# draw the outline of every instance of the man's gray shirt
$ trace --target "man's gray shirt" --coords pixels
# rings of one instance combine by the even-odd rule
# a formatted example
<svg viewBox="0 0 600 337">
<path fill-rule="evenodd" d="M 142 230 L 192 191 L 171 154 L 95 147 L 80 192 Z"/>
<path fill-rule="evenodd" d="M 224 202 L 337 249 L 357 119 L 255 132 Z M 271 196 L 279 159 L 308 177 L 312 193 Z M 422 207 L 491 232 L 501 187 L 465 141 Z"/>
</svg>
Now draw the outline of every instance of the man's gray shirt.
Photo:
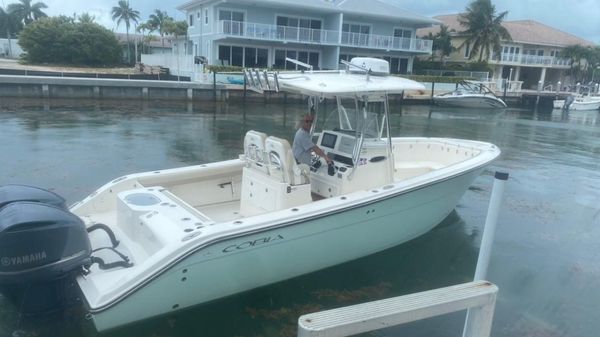
<svg viewBox="0 0 600 337">
<path fill-rule="evenodd" d="M 296 160 L 300 163 L 311 165 L 311 149 L 316 145 L 312 143 L 310 133 L 302 128 L 299 128 L 296 133 L 294 139 L 292 148 L 293 154 Z"/>
</svg>

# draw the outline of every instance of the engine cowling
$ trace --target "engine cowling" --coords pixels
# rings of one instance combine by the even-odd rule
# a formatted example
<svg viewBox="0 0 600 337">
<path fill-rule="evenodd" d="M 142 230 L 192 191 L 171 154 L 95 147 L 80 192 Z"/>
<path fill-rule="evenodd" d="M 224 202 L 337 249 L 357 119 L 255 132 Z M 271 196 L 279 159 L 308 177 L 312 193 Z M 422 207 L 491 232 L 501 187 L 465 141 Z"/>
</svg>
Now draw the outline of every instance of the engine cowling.
<svg viewBox="0 0 600 337">
<path fill-rule="evenodd" d="M 11 185 L 10 188 L 0 187 L 0 256 L 0 292 L 15 303 L 19 310 L 26 313 L 33 313 L 50 311 L 62 306 L 69 299 L 65 297 L 66 287 L 71 287 L 75 276 L 81 272 L 83 267 L 91 265 L 91 246 L 85 225 L 81 219 L 67 210 L 63 198 L 51 192 L 25 186 Z"/>
</svg>

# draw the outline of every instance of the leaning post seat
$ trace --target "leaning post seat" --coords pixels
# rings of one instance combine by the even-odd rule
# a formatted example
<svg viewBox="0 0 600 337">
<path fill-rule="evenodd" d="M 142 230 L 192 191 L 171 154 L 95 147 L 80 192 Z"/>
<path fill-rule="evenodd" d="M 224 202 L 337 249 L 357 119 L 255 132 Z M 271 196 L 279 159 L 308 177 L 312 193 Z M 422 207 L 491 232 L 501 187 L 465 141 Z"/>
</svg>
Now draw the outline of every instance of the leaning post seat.
<svg viewBox="0 0 600 337">
<path fill-rule="evenodd" d="M 268 136 L 264 133 L 252 130 L 249 130 L 246 134 L 244 141 L 244 155 L 247 167 L 253 167 L 268 174 L 267 162 L 265 159 L 265 141 Z"/>
<path fill-rule="evenodd" d="M 265 153 L 270 175 L 277 177 L 281 177 L 282 181 L 291 185 L 299 185 L 309 183 L 309 175 L 310 171 L 308 165 L 296 164 L 293 153 L 288 141 L 284 139 L 272 136 L 268 136 L 265 142 Z"/>
</svg>

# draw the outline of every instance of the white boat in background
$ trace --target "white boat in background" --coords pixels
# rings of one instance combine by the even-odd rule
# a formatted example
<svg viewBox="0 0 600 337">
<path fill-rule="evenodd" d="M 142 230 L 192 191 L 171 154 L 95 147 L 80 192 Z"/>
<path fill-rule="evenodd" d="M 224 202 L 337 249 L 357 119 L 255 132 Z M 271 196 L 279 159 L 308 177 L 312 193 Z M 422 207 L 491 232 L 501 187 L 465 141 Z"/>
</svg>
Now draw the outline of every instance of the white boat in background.
<svg viewBox="0 0 600 337">
<path fill-rule="evenodd" d="M 469 81 L 462 81 L 457 84 L 457 88 L 453 91 L 432 96 L 435 104 L 446 106 L 470 108 L 506 108 L 507 106 L 503 100 L 499 98 L 487 87 L 481 83 Z"/>
<path fill-rule="evenodd" d="M 237 158 L 220 162 L 130 175 L 115 179 L 68 209 L 51 192 L 16 186 L 5 187 L 0 195 L 0 247 L 6 247 L 2 256 L 21 256 L 35 262 L 34 268 L 25 264 L 0 266 L 0 289 L 27 292 L 30 277 L 39 284 L 45 273 L 49 281 L 69 278 L 57 274 L 56 267 L 75 279 L 85 305 L 98 330 L 105 330 L 175 311 L 332 266 L 390 248 L 422 235 L 440 223 L 454 208 L 470 184 L 501 152 L 495 145 L 483 142 L 446 138 L 392 137 L 389 128 L 388 94 L 423 89 L 420 83 L 389 75 L 389 65 L 383 60 L 356 58 L 341 71 L 276 74 L 248 72 L 250 82 L 258 89 L 269 88 L 304 94 L 309 97 L 309 112 L 316 114 L 312 132 L 318 144 L 335 163 L 334 167 L 298 165 L 295 161 L 288 140 L 249 130 L 244 138 L 244 153 Z M 335 109 L 324 111 L 324 100 L 334 101 Z M 32 212 L 39 226 L 31 226 Z M 58 223 L 64 231 L 52 232 Z M 20 247 L 6 242 L 29 243 Z M 10 298 L 24 299 L 27 294 Z M 18 284 L 10 284 L 9 280 L 19 280 Z M 18 249 L 16 254 L 5 250 Z"/>
<path fill-rule="evenodd" d="M 600 110 L 600 96 L 580 95 L 572 95 L 563 100 L 554 100 L 553 105 L 554 109 L 575 110 Z"/>
</svg>

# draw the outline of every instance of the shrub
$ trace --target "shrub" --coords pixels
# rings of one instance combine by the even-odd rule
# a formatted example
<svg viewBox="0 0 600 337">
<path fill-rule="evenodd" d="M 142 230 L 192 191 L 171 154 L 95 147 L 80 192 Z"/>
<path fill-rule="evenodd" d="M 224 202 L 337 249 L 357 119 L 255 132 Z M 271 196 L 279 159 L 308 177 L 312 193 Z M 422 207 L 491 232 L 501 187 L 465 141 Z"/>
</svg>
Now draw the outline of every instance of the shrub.
<svg viewBox="0 0 600 337">
<path fill-rule="evenodd" d="M 24 57 L 26 62 L 78 65 L 89 66 L 109 66 L 120 62 L 121 49 L 117 40 L 113 33 L 107 29 L 97 24 L 76 22 L 68 17 L 61 16 L 40 19 L 25 27 L 19 37 L 19 43 L 26 53 Z"/>
</svg>

